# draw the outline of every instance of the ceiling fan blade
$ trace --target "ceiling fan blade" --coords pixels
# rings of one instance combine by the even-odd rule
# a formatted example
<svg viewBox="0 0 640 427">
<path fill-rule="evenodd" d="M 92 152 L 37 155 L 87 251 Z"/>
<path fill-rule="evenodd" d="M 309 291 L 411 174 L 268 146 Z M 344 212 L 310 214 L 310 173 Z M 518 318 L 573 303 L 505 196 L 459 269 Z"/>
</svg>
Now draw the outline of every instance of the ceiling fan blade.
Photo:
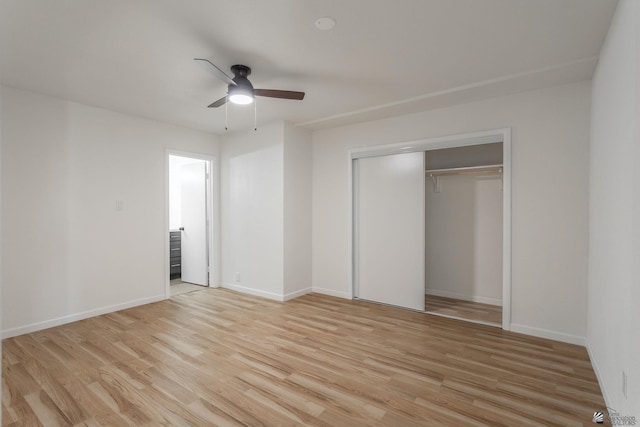
<svg viewBox="0 0 640 427">
<path fill-rule="evenodd" d="M 227 96 L 225 96 L 223 97 L 209 105 L 208 108 L 216 108 L 221 106 L 225 104 L 227 100 Z"/>
<path fill-rule="evenodd" d="M 254 89 L 254 95 L 259 96 L 276 98 L 296 100 L 302 100 L 306 94 L 304 92 L 290 91 L 283 90 L 263 89 Z"/>
<path fill-rule="evenodd" d="M 224 82 L 228 85 L 235 85 L 237 84 L 232 78 L 227 75 L 215 65 L 208 60 L 199 58 L 194 58 L 195 61 L 208 71 L 210 72 L 219 79 Z"/>
</svg>

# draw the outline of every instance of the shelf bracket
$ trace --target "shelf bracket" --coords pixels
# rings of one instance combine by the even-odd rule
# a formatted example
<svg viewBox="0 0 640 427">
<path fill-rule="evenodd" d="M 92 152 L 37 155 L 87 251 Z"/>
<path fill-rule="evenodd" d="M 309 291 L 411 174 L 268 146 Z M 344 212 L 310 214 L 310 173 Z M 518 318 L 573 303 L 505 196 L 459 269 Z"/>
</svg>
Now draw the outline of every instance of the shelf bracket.
<svg viewBox="0 0 640 427">
<path fill-rule="evenodd" d="M 431 174 L 429 176 L 432 182 L 435 194 L 436 193 L 440 193 L 441 191 L 441 184 L 439 180 L 437 175 Z"/>
</svg>

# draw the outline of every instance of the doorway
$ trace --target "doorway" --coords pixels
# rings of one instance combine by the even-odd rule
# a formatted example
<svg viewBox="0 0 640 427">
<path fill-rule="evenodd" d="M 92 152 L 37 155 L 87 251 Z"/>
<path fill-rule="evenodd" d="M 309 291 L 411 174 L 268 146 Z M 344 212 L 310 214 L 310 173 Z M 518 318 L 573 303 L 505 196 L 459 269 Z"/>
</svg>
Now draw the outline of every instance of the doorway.
<svg viewBox="0 0 640 427">
<path fill-rule="evenodd" d="M 211 226 L 213 222 L 213 189 L 212 180 L 213 160 L 204 156 L 180 153 L 167 153 L 168 174 L 168 228 L 166 232 L 168 237 L 167 266 L 167 297 L 202 289 L 212 284 L 213 256 L 213 231 Z"/>
<path fill-rule="evenodd" d="M 510 129 L 490 131 L 354 150 L 350 154 L 352 213 L 352 230 L 350 240 L 352 251 L 352 296 L 356 298 L 434 314 L 498 326 L 510 330 L 511 222 L 511 186 Z M 497 315 L 497 322 L 466 318 L 457 314 L 437 313 L 435 309 L 429 310 L 429 292 L 434 303 L 438 296 L 436 290 L 427 288 L 427 280 L 434 265 L 427 263 L 427 234 L 429 226 L 426 215 L 427 185 L 433 185 L 437 192 L 446 178 L 428 175 L 426 152 L 461 147 L 471 147 L 471 151 L 477 151 L 487 144 L 498 144 L 502 163 L 462 166 L 483 177 L 473 179 L 473 184 L 482 192 L 492 191 L 493 199 L 497 204 L 492 211 L 501 213 L 502 221 L 497 225 L 499 234 L 491 239 L 499 244 L 494 253 L 500 262 L 494 264 L 489 276 L 493 275 L 493 301 L 485 299 L 476 303 L 499 302 L 503 309 Z M 454 165 L 431 167 L 456 176 L 451 179 L 460 180 L 463 174 Z M 471 262 L 483 261 L 483 252 L 474 251 Z M 472 270 L 471 274 L 488 276 L 486 270 Z M 486 229 L 475 227 L 479 234 L 467 240 L 478 239 Z M 494 192 L 498 176 L 501 189 L 498 195 Z M 453 290 L 447 296 L 459 296 L 463 293 Z M 479 217 L 492 214 L 482 211 Z M 453 189 L 452 183 L 446 183 L 448 188 Z M 478 221 L 475 215 L 470 221 Z"/>
</svg>

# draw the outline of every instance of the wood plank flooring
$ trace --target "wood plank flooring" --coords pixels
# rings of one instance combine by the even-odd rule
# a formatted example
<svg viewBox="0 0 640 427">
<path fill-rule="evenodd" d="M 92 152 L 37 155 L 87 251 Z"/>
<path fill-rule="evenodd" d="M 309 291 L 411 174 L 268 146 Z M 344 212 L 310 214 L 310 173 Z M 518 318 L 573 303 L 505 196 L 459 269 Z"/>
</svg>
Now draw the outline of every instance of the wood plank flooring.
<svg viewBox="0 0 640 427">
<path fill-rule="evenodd" d="M 175 279 L 170 281 L 170 296 L 172 297 L 186 293 L 202 290 L 208 288 L 205 286 L 197 285 L 185 282 L 183 282 L 179 279 Z"/>
<path fill-rule="evenodd" d="M 506 332 L 500 329 L 364 302 L 310 294 L 282 304 L 221 289 L 206 289 L 158 302 L 2 341 L 2 422 L 4 426 L 277 426 L 309 425 L 320 426 L 441 426 L 590 425 L 594 410 L 604 410 L 605 405 L 585 348 Z"/>
<path fill-rule="evenodd" d="M 493 305 L 442 297 L 431 295 L 425 295 L 425 311 L 429 313 L 445 315 L 495 324 L 497 326 L 502 326 L 502 307 Z"/>
</svg>

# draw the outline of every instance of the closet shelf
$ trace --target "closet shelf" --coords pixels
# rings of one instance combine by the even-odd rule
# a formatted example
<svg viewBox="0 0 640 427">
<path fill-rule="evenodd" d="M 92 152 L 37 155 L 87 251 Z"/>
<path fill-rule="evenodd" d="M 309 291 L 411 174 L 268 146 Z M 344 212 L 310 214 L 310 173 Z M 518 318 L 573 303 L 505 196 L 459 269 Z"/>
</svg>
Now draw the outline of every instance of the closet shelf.
<svg viewBox="0 0 640 427">
<path fill-rule="evenodd" d="M 501 174 L 503 171 L 503 167 L 502 163 L 497 165 L 490 165 L 467 167 L 454 168 L 438 169 L 434 169 L 426 170 L 425 173 L 428 176 L 433 177 L 449 175 L 466 175 L 489 174 Z"/>
</svg>

